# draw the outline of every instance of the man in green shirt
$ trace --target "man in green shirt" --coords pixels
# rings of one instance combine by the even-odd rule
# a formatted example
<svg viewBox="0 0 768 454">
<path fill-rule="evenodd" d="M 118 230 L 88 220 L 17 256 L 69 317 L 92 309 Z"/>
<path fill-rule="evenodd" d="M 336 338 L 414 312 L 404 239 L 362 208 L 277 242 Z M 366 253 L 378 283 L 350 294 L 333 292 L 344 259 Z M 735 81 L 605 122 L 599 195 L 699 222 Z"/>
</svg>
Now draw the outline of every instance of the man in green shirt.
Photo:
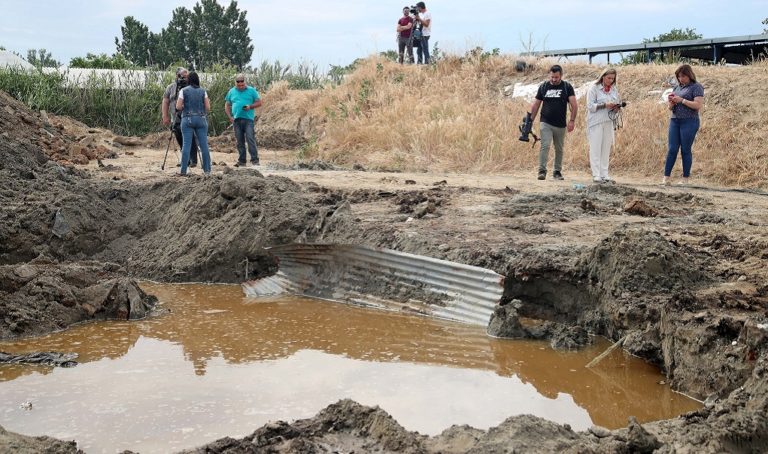
<svg viewBox="0 0 768 454">
<path fill-rule="evenodd" d="M 254 124 L 255 116 L 254 109 L 262 105 L 259 93 L 255 88 L 247 85 L 244 74 L 237 74 L 235 78 L 235 87 L 231 88 L 225 97 L 225 111 L 230 121 L 233 125 L 239 154 L 238 161 L 234 166 L 243 168 L 246 164 L 245 145 L 247 141 L 251 164 L 255 166 L 259 165 L 258 153 L 255 140 Z"/>
</svg>

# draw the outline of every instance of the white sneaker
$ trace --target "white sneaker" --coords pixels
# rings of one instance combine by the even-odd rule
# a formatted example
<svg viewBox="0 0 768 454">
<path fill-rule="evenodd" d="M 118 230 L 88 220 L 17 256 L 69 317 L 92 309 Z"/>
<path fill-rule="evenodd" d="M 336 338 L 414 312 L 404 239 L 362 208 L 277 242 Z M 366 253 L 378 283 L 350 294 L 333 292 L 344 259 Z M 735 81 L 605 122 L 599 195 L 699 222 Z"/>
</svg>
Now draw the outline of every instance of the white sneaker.
<svg viewBox="0 0 768 454">
<path fill-rule="evenodd" d="M 599 177 L 593 177 L 593 182 L 596 183 L 603 183 L 603 179 Z"/>
</svg>

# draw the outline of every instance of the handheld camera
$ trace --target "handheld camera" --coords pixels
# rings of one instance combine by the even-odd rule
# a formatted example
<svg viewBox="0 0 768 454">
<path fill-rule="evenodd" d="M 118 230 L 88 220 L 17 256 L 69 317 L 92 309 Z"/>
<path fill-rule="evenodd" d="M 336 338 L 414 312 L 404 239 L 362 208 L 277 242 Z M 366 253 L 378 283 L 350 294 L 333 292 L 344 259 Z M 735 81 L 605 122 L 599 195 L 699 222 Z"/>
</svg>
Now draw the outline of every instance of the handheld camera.
<svg viewBox="0 0 768 454">
<path fill-rule="evenodd" d="M 534 137 L 533 147 L 539 139 L 532 131 L 533 125 L 533 120 L 529 111 L 523 118 L 519 128 L 518 128 L 521 134 L 518 140 L 525 142 L 530 142 L 529 135 Z"/>
</svg>

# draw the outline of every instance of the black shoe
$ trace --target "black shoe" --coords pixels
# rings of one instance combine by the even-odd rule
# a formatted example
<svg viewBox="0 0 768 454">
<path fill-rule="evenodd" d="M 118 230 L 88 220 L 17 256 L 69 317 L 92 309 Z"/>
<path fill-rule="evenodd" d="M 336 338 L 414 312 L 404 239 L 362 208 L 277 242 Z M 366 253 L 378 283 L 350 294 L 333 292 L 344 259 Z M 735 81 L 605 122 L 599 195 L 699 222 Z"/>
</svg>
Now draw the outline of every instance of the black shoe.
<svg viewBox="0 0 768 454">
<path fill-rule="evenodd" d="M 553 179 L 558 180 L 564 180 L 564 178 L 560 171 L 554 171 L 553 174 Z"/>
<path fill-rule="evenodd" d="M 234 164 L 234 167 L 245 167 L 246 165 L 246 163 L 244 162 L 236 162 L 238 163 Z"/>
<path fill-rule="evenodd" d="M 538 173 L 538 180 L 545 180 L 547 171 L 543 170 L 540 170 Z"/>
<path fill-rule="evenodd" d="M 260 164 L 259 165 L 259 160 L 253 160 L 255 161 L 251 161 L 251 165 L 254 166 L 259 166 Z"/>
<path fill-rule="evenodd" d="M 197 167 L 197 162 L 190 162 L 189 165 L 189 167 L 193 168 Z"/>
</svg>

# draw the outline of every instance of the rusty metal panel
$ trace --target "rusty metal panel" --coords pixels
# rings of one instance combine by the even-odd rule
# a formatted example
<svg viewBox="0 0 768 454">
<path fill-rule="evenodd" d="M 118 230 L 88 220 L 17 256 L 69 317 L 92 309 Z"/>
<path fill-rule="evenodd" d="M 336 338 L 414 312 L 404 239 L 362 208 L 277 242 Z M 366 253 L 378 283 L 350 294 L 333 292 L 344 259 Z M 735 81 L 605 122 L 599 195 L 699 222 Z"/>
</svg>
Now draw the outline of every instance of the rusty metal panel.
<svg viewBox="0 0 768 454">
<path fill-rule="evenodd" d="M 348 245 L 318 244 L 292 244 L 270 248 L 270 252 L 279 259 L 279 272 L 273 276 L 243 283 L 244 292 L 250 296 L 265 296 L 288 293 L 377 308 L 415 313 L 477 325 L 486 326 L 503 293 L 503 276 L 487 269 L 392 250 Z"/>
</svg>

